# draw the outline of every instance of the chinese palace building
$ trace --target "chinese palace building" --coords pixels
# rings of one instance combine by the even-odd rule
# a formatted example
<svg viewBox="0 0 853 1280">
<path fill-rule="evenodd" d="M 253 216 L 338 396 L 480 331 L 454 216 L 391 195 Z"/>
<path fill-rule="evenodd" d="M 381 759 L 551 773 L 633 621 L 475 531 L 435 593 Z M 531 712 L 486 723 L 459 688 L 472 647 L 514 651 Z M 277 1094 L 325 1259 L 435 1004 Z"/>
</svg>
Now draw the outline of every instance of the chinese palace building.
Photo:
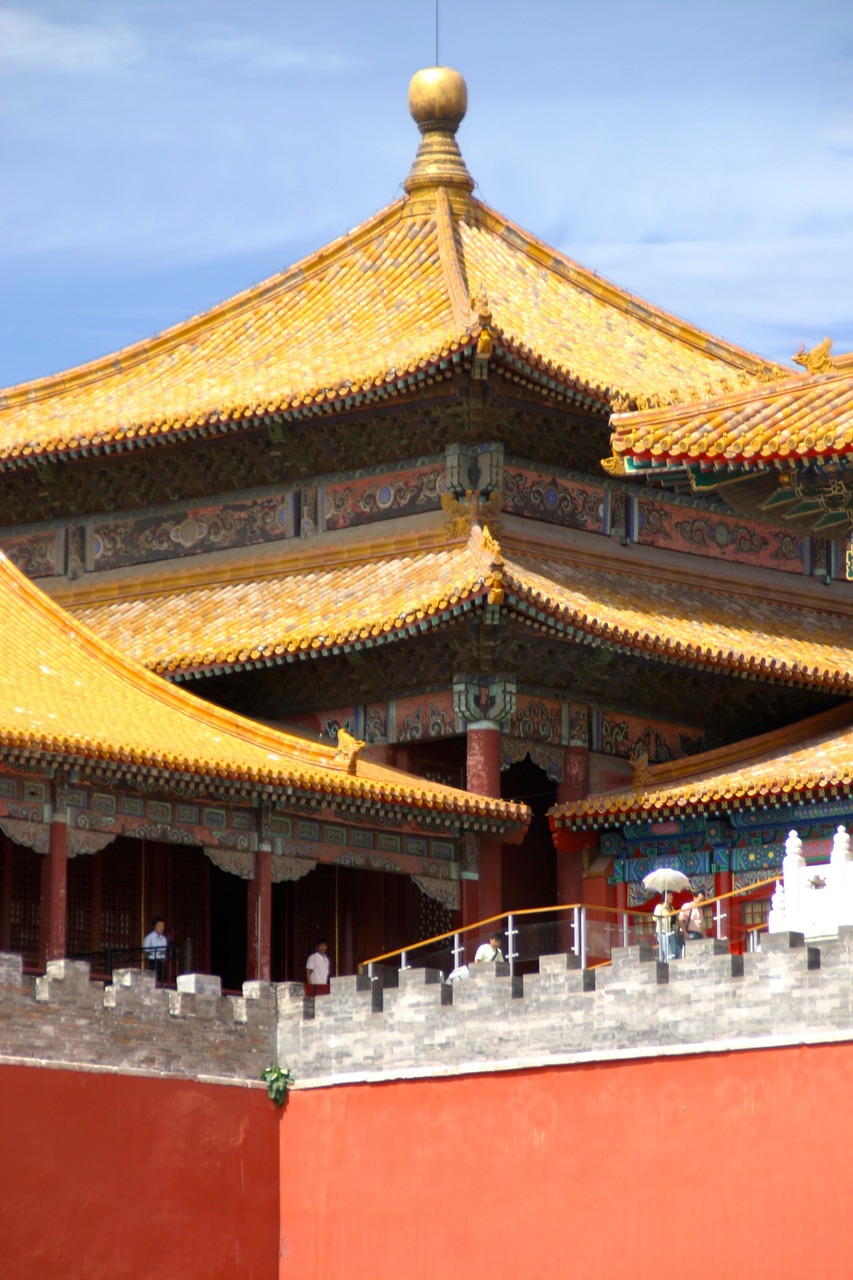
<svg viewBox="0 0 853 1280">
<path fill-rule="evenodd" d="M 334 940 L 338 972 L 353 972 L 361 957 L 506 910 L 568 902 L 638 905 L 640 873 L 660 857 L 680 857 L 707 889 L 737 886 L 782 853 L 773 823 L 737 824 L 705 810 L 682 820 L 655 812 L 653 824 L 568 821 L 582 806 L 650 775 L 766 735 L 782 744 L 804 719 L 846 713 L 853 658 L 845 552 L 850 520 L 823 517 L 843 508 L 844 465 L 827 408 L 819 446 L 811 440 L 815 409 L 850 373 L 794 373 L 663 312 L 548 247 L 479 200 L 455 137 L 468 103 L 459 74 L 438 67 L 414 76 L 408 103 L 422 138 L 400 199 L 292 268 L 157 337 L 63 374 L 7 390 L 0 403 L 0 548 L 74 620 L 150 673 L 147 691 L 191 688 L 217 716 L 245 717 L 289 734 L 325 761 L 355 739 L 359 769 L 403 771 L 433 785 L 529 805 L 533 816 L 519 844 L 524 809 L 499 810 L 480 831 L 461 798 L 452 840 L 400 822 L 395 809 L 324 834 L 309 805 L 273 834 L 280 875 L 271 888 L 270 971 L 275 979 L 298 977 L 318 931 Z M 238 984 L 244 949 L 223 942 L 256 883 L 193 822 L 185 832 L 167 808 L 90 859 L 74 859 L 75 949 L 95 949 L 98 895 L 107 894 L 134 934 L 154 909 L 173 919 L 191 845 L 195 879 L 181 892 L 196 913 L 180 930 L 199 938 L 215 972 Z M 2 927 L 25 910 L 38 919 L 38 847 L 23 829 L 6 824 Z M 797 424 L 772 437 L 779 405 L 799 404 Z M 707 450 L 704 406 L 716 406 L 720 427 Z M 57 708 L 57 728 L 67 732 L 75 711 Z M 815 810 L 817 839 L 830 815 Z"/>
</svg>

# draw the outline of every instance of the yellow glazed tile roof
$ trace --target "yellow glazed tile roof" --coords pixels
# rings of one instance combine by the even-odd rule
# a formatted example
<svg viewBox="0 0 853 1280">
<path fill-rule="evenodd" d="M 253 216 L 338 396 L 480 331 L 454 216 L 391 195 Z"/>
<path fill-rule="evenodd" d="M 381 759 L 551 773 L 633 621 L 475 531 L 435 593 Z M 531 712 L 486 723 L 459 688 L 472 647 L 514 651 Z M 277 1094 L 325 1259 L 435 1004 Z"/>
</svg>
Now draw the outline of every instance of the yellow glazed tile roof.
<svg viewBox="0 0 853 1280">
<path fill-rule="evenodd" d="M 663 570 L 658 576 L 546 560 L 518 558 L 507 562 L 505 580 L 507 594 L 514 584 L 532 616 L 552 615 L 585 641 L 627 648 L 687 666 L 747 674 L 754 677 L 835 690 L 853 690 L 853 633 L 849 613 L 822 613 L 811 606 L 802 608 L 757 597 L 754 592 L 740 598 L 721 584 L 689 585 Z"/>
<path fill-rule="evenodd" d="M 195 668 L 249 665 L 269 659 L 315 654 L 387 640 L 391 635 L 417 632 L 431 621 L 462 612 L 466 604 L 484 590 L 489 570 L 464 542 L 437 550 L 379 556 L 354 562 L 305 568 L 297 565 L 282 573 L 251 573 L 242 580 L 156 592 L 135 598 L 72 607 L 75 615 L 115 645 L 157 672 L 170 673 Z"/>
<path fill-rule="evenodd" d="M 346 402 L 375 384 L 394 383 L 416 369 L 424 356 L 440 356 L 444 343 L 460 339 L 445 292 L 434 221 L 403 219 L 398 201 L 352 234 L 283 273 L 150 340 L 64 374 L 10 390 L 0 411 L 0 460 L 64 455 L 70 451 L 114 445 L 130 447 L 188 432 L 211 434 L 232 429 L 234 424 L 286 408 L 312 410 L 326 402 Z"/>
<path fill-rule="evenodd" d="M 618 563 L 545 544 L 534 552 L 499 545 L 475 525 L 467 542 L 405 552 L 369 552 L 370 558 L 307 569 L 296 564 L 285 570 L 249 571 L 239 580 L 151 591 L 121 598 L 67 601 L 77 618 L 155 671 L 176 675 L 280 662 L 351 648 L 371 647 L 442 625 L 472 606 L 501 602 L 535 627 L 578 641 L 641 653 L 668 662 L 837 691 L 853 688 L 853 630 L 844 600 L 822 611 L 811 597 L 800 604 L 758 597 L 753 588 L 740 595 L 727 581 L 697 581 L 666 566 L 630 561 L 630 573 Z"/>
<path fill-rule="evenodd" d="M 648 766 L 636 772 L 634 787 L 555 807 L 550 815 L 553 828 L 610 826 L 635 820 L 658 821 L 687 816 L 706 810 L 719 811 L 787 805 L 800 799 L 822 801 L 853 793 L 853 707 L 848 703 L 788 728 L 668 764 Z"/>
<path fill-rule="evenodd" d="M 441 186 L 426 201 L 396 201 L 353 232 L 277 276 L 156 337 L 69 372 L 9 389 L 0 399 L 0 468 L 221 434 L 275 420 L 292 421 L 381 403 L 444 378 L 474 354 L 481 333 L 496 371 L 557 400 L 574 399 L 603 410 L 611 403 L 665 400 L 698 386 L 703 396 L 722 382 L 778 377 L 779 367 L 672 317 L 557 253 L 474 199 L 450 202 Z"/>
<path fill-rule="evenodd" d="M 725 382 L 735 385 L 741 377 L 751 383 L 761 377 L 780 376 L 779 367 L 675 317 L 614 284 L 548 246 L 481 203 L 473 201 L 470 217 L 458 223 L 468 281 L 484 283 L 497 330 L 513 345 L 520 344 L 595 385 L 608 388 L 614 400 L 655 398 L 668 402 L 676 391 L 683 396 L 697 387 L 703 394 Z"/>
<path fill-rule="evenodd" d="M 26 759 L 48 757 L 82 765 L 95 763 L 127 775 L 154 771 L 162 777 L 177 773 L 249 789 L 267 789 L 285 798 L 295 789 L 458 815 L 464 827 L 469 814 L 518 827 L 529 816 L 525 806 L 475 796 L 357 758 L 351 768 L 336 760 L 336 748 L 276 731 L 216 707 L 157 677 L 119 653 L 44 595 L 0 553 L 0 752 Z"/>
<path fill-rule="evenodd" d="M 613 416 L 613 453 L 647 464 L 763 466 L 799 460 L 827 461 L 853 450 L 853 374 L 849 370 L 824 375 L 794 375 L 782 381 L 698 403 Z"/>
</svg>

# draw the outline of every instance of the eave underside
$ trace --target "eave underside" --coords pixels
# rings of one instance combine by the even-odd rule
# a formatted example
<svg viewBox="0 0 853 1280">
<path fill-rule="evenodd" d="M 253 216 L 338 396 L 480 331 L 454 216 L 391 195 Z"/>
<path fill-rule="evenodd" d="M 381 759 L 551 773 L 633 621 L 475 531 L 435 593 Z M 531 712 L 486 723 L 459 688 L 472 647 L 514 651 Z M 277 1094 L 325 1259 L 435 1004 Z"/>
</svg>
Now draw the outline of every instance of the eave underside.
<svg viewBox="0 0 853 1280">
<path fill-rule="evenodd" d="M 608 450 L 608 430 L 605 416 L 528 400 L 505 382 L 473 383 L 465 377 L 395 407 L 287 424 L 278 419 L 243 429 L 237 434 L 67 462 L 51 462 L 6 473 L 0 490 L 0 528 L 97 514 L 146 509 L 271 485 L 294 486 L 316 477 L 407 463 L 418 457 L 442 453 L 448 441 L 474 445 L 501 439 L 506 453 L 544 464 L 570 466 L 596 475 L 600 459 Z"/>
<path fill-rule="evenodd" d="M 705 727 L 709 742 L 720 743 L 771 729 L 834 704 L 839 699 L 816 691 L 687 668 L 641 656 L 535 634 L 519 619 L 484 649 L 485 637 L 473 638 L 467 624 L 458 624 L 419 638 L 345 654 L 325 654 L 278 666 L 255 668 L 191 681 L 189 687 L 201 696 L 247 716 L 284 722 L 308 711 L 361 705 L 450 688 L 454 672 L 511 671 L 520 688 L 605 709 Z"/>
</svg>

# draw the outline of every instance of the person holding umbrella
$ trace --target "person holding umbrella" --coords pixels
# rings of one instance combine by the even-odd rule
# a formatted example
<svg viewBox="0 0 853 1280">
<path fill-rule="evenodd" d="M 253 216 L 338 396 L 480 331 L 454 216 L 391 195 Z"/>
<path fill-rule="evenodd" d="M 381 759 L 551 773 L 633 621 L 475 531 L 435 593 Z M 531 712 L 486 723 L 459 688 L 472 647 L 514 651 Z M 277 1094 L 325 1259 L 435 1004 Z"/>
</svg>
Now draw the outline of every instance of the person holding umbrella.
<svg viewBox="0 0 853 1280">
<path fill-rule="evenodd" d="M 664 894 L 663 900 L 657 903 L 653 911 L 660 955 L 661 959 L 667 962 L 678 957 L 680 953 L 674 925 L 675 917 L 675 911 L 673 903 L 673 894 L 671 890 L 667 890 Z"/>
<path fill-rule="evenodd" d="M 690 889 L 690 881 L 684 873 L 673 868 L 658 868 L 643 877 L 644 887 L 649 891 L 663 893 L 663 900 L 656 905 L 653 912 L 661 959 L 666 962 L 678 957 L 680 950 L 675 929 L 675 909 L 673 903 L 673 892 Z"/>
</svg>

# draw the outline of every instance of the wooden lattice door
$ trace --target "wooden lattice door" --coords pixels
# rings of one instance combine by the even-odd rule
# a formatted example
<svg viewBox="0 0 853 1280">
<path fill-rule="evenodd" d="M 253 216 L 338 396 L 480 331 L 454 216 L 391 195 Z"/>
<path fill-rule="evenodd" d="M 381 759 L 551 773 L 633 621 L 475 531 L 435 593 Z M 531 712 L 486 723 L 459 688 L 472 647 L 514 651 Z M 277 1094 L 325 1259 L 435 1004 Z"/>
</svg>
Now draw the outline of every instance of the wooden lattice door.
<svg viewBox="0 0 853 1280">
<path fill-rule="evenodd" d="M 27 847 L 15 844 L 10 838 L 0 834 L 0 944 L 3 950 L 22 953 L 25 963 L 33 965 L 38 962 L 39 946 L 41 880 L 43 857 Z"/>
</svg>

